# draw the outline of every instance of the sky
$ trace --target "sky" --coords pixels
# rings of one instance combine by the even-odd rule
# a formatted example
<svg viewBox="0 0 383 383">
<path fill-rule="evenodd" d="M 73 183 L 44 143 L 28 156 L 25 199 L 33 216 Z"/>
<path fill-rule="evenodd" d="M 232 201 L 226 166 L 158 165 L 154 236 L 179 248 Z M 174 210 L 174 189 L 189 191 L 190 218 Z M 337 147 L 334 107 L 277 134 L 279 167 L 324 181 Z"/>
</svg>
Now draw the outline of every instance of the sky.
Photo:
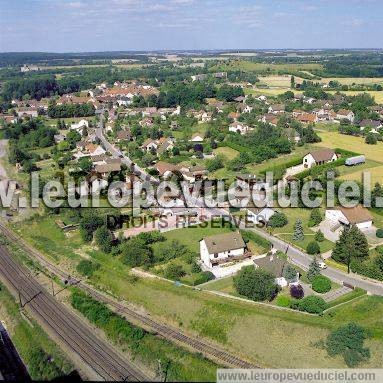
<svg viewBox="0 0 383 383">
<path fill-rule="evenodd" d="M 0 52 L 26 51 L 63 52 L 78 52 L 148 50 L 252 49 L 290 48 L 294 49 L 321 48 L 383 48 L 383 1 L 379 0 L 179 0 L 0 0 Z"/>
</svg>

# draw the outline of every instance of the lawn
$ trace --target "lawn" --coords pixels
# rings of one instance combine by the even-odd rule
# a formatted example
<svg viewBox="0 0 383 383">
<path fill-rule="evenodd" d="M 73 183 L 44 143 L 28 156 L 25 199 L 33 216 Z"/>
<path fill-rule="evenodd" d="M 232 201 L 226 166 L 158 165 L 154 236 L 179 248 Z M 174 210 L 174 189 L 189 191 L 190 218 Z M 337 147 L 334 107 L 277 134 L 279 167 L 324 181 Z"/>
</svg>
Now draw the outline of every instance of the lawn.
<svg viewBox="0 0 383 383">
<path fill-rule="evenodd" d="M 374 97 L 376 103 L 383 103 L 383 91 L 341 91 L 348 96 L 352 96 L 363 93 L 367 93 Z M 332 94 L 336 93 L 336 91 L 329 91 L 329 93 L 333 93 Z"/>
<path fill-rule="evenodd" d="M 375 161 L 381 159 L 383 160 L 383 143 L 379 142 L 375 145 L 369 145 L 365 143 L 363 138 L 340 134 L 336 132 L 318 132 L 319 136 L 322 138 L 322 142 L 316 144 L 316 145 L 329 148 L 339 148 L 352 151 L 359 153 L 364 154 L 367 158 Z"/>
<path fill-rule="evenodd" d="M 227 160 L 231 160 L 235 158 L 239 153 L 238 151 L 229 147 L 225 146 L 226 147 L 219 147 L 213 150 L 213 153 L 217 155 L 221 155 L 225 157 Z"/>
<path fill-rule="evenodd" d="M 285 213 L 288 219 L 288 224 L 281 228 L 276 228 L 272 229 L 273 234 L 274 234 L 286 241 L 304 250 L 306 250 L 308 243 L 315 240 L 314 238 L 315 234 L 308 226 L 311 210 L 309 209 L 297 208 L 293 208 L 277 208 L 278 211 Z M 303 241 L 295 242 L 292 238 L 294 230 L 294 225 L 297 219 L 301 219 L 305 237 Z M 334 244 L 326 239 L 319 243 L 320 248 L 322 253 L 326 252 L 332 249 Z M 322 216 L 324 216 L 324 212 L 322 210 Z"/>
</svg>

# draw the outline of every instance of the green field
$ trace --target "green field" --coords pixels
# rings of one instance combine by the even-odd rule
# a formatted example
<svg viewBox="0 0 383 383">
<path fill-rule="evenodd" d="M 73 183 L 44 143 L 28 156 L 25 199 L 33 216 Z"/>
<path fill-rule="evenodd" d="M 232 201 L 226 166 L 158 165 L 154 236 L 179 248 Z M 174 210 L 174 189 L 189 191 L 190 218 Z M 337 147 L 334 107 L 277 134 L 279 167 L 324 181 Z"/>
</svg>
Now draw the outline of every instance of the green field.
<svg viewBox="0 0 383 383">
<path fill-rule="evenodd" d="M 0 319 L 5 322 L 7 330 L 11 337 L 12 341 L 23 360 L 27 364 L 28 370 L 33 380 L 39 381 L 57 378 L 72 371 L 73 367 L 57 346 L 34 320 L 25 319 L 14 299 L 4 286 L 0 284 Z M 45 352 L 45 358 L 50 357 L 53 363 L 48 363 L 43 358 Z M 42 353 L 37 353 L 38 348 L 44 351 Z"/>
<path fill-rule="evenodd" d="M 239 153 L 238 151 L 229 147 L 219 147 L 213 150 L 214 155 L 215 154 L 224 156 L 227 160 L 231 160 L 235 158 Z"/>
<path fill-rule="evenodd" d="M 91 277 L 90 282 L 136 305 L 164 322 L 178 326 L 186 331 L 206 337 L 263 366 L 280 367 L 345 367 L 342 358 L 329 358 L 324 351 L 312 345 L 324 338 L 330 329 L 344 322 L 344 318 L 337 318 L 309 316 L 298 312 L 283 312 L 275 309 L 243 302 L 236 302 L 201 291 L 150 278 L 139 278 L 136 282 L 129 278 L 129 268 L 123 265 L 114 257 L 104 255 L 89 245 L 81 246 L 78 233 L 74 232 L 67 237 L 53 224 L 53 218 L 48 218 L 35 222 L 27 222 L 19 226 L 21 234 L 46 253 L 54 253 L 53 259 L 72 272 L 76 263 L 84 257 L 93 257 L 101 264 L 101 268 Z M 198 240 L 207 234 L 207 230 L 190 228 L 177 230 L 166 233 L 167 239 L 176 239 L 187 245 L 194 251 L 198 251 Z M 364 364 L 363 367 L 382 367 L 381 355 L 383 348 L 380 335 L 376 333 L 376 338 L 369 341 L 373 357 L 370 362 Z M 381 313 L 369 313 L 371 326 L 375 329 L 375 323 L 381 320 Z M 355 321 L 369 324 L 364 317 L 356 317 Z M 218 228 L 209 230 L 209 235 L 223 230 Z M 217 326 L 217 320 L 224 325 Z M 349 319 L 354 319 L 350 314 Z"/>
<path fill-rule="evenodd" d="M 333 148 L 339 148 L 363 154 L 369 159 L 376 161 L 383 161 L 383 143 L 379 142 L 375 145 L 369 145 L 365 143 L 363 138 L 340 134 L 336 132 L 318 132 L 318 133 L 322 140 L 322 142 L 315 144 L 322 147 Z"/>
<path fill-rule="evenodd" d="M 258 63 L 242 60 L 231 60 L 227 62 L 222 64 L 216 65 L 211 68 L 210 67 L 211 71 L 225 71 L 236 70 L 261 72 L 268 71 L 272 72 L 283 71 L 291 71 L 293 72 L 301 70 L 305 70 L 309 71 L 313 69 L 321 69 L 323 65 L 314 63 L 292 64 L 288 64 Z"/>
</svg>

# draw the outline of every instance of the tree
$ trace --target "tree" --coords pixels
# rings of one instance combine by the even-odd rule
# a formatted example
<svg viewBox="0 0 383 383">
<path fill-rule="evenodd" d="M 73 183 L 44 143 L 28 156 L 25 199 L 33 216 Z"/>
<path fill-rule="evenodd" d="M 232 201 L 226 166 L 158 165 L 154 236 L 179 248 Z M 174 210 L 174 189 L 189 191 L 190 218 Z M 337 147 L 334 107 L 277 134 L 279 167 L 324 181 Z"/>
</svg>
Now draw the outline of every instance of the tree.
<svg viewBox="0 0 383 383">
<path fill-rule="evenodd" d="M 268 222 L 268 226 L 272 227 L 276 227 L 279 228 L 284 226 L 287 225 L 288 221 L 287 217 L 284 213 L 276 212 L 270 218 Z"/>
<path fill-rule="evenodd" d="M 324 235 L 321 230 L 318 230 L 315 235 L 314 237 L 315 241 L 319 242 L 323 242 L 325 238 Z"/>
<path fill-rule="evenodd" d="M 101 250 L 106 253 L 110 253 L 112 249 L 113 240 L 113 236 L 110 230 L 104 225 L 95 230 L 94 236 L 96 243 Z"/>
<path fill-rule="evenodd" d="M 283 276 L 287 281 L 288 282 L 292 282 L 296 280 L 297 276 L 297 271 L 292 265 L 288 264 L 287 265 L 283 270 Z"/>
<path fill-rule="evenodd" d="M 121 244 L 120 249 L 122 257 L 121 258 L 122 262 L 130 267 L 134 267 L 146 265 L 147 266 L 151 264 L 153 259 L 153 254 L 151 249 L 141 240 L 137 238 L 133 238 Z"/>
<path fill-rule="evenodd" d="M 96 271 L 100 268 L 100 265 L 99 264 L 89 260 L 81 260 L 76 267 L 76 270 L 81 274 L 87 277 L 91 277 L 94 273 Z"/>
<path fill-rule="evenodd" d="M 224 162 L 222 156 L 218 155 L 216 157 L 207 161 L 207 166 L 206 164 L 207 169 L 209 172 L 213 172 L 219 169 L 224 167 Z"/>
<path fill-rule="evenodd" d="M 302 223 L 301 219 L 297 219 L 294 226 L 293 241 L 301 241 L 304 239 L 304 235 Z"/>
<path fill-rule="evenodd" d="M 314 257 L 314 258 L 311 263 L 310 263 L 308 272 L 307 273 L 307 278 L 310 282 L 318 275 L 320 275 L 320 269 L 319 264 L 316 259 L 316 257 Z"/>
<path fill-rule="evenodd" d="M 310 241 L 312 242 L 309 242 L 306 249 L 307 253 L 311 255 L 320 254 L 320 248 L 319 244 L 315 241 Z"/>
<path fill-rule="evenodd" d="M 292 75 L 290 79 L 290 86 L 293 90 L 295 87 L 295 77 Z"/>
<path fill-rule="evenodd" d="M 348 272 L 350 272 L 350 264 L 352 260 L 357 260 L 361 261 L 369 256 L 369 248 L 367 240 L 365 236 L 359 229 L 355 224 L 350 227 L 345 227 L 340 235 L 339 239 L 336 243 L 334 248 L 332 252 L 332 258 L 337 261 L 348 265 Z"/>
<path fill-rule="evenodd" d="M 325 348 L 330 356 L 342 355 L 348 367 L 355 367 L 361 362 L 370 359 L 370 350 L 364 347 L 364 342 L 367 337 L 367 333 L 364 328 L 354 323 L 349 323 L 332 331 L 327 337 L 325 344 Z"/>
<path fill-rule="evenodd" d="M 317 208 L 315 208 L 311 210 L 309 223 L 308 224 L 310 227 L 319 225 L 319 224 L 322 220 L 323 219 L 319 209 Z"/>
<path fill-rule="evenodd" d="M 83 157 L 78 160 L 78 165 L 82 172 L 87 173 L 89 173 L 93 166 L 93 164 L 91 160 L 87 157 Z"/>
<path fill-rule="evenodd" d="M 89 210 L 83 214 L 85 215 L 81 218 L 80 223 L 80 234 L 83 240 L 87 242 L 89 242 L 93 239 L 93 235 L 94 231 L 104 223 L 102 218 L 96 214 L 94 212 L 92 209 L 87 209 Z"/>
<path fill-rule="evenodd" d="M 319 274 L 314 277 L 312 281 L 312 289 L 316 292 L 321 293 L 325 293 L 331 290 L 331 280 L 325 276 Z"/>
<path fill-rule="evenodd" d="M 298 310 L 307 312 L 315 314 L 322 314 L 325 309 L 326 309 L 327 305 L 323 298 L 311 295 L 306 297 L 302 299 L 297 302 L 297 306 L 294 308 L 298 308 Z"/>
<path fill-rule="evenodd" d="M 269 272 L 265 270 L 261 269 L 255 269 L 254 266 L 247 266 L 242 268 L 239 272 L 234 278 L 234 285 L 238 293 L 246 297 L 255 301 L 261 301 L 270 300 L 274 298 L 278 291 L 278 287 L 275 282 L 275 276 Z"/>
<path fill-rule="evenodd" d="M 378 207 L 377 204 L 377 198 L 379 198 L 379 197 L 383 199 L 383 186 L 376 182 L 371 192 L 371 203 L 372 207 Z"/>
<path fill-rule="evenodd" d="M 366 134 L 365 141 L 366 144 L 374 145 L 377 144 L 377 138 L 376 134 L 375 134 L 371 132 L 370 132 Z"/>
</svg>

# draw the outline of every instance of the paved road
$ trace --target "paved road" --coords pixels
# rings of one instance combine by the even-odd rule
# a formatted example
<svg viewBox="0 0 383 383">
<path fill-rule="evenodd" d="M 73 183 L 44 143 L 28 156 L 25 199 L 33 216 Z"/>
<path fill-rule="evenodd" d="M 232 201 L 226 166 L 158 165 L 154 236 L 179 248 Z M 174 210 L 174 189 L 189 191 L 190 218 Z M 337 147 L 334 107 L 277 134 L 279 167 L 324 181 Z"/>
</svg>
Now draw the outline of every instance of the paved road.
<svg viewBox="0 0 383 383">
<path fill-rule="evenodd" d="M 149 378 L 118 353 L 105 341 L 97 336 L 93 328 L 84 321 L 82 321 L 67 308 L 46 291 L 30 273 L 28 269 L 16 262 L 5 246 L 0 246 L 0 277 L 16 296 L 20 293 L 22 303 L 53 337 L 70 352 L 74 354 L 100 378 L 106 380 L 148 381 Z"/>
<path fill-rule="evenodd" d="M 125 155 L 117 148 L 108 141 L 105 137 L 103 133 L 102 123 L 102 119 L 100 116 L 100 121 L 96 130 L 96 135 L 102 143 L 103 147 L 113 155 L 121 158 L 122 163 L 126 165 L 129 169 L 143 181 L 148 181 L 155 184 L 159 183 L 158 179 L 152 176 L 147 173 L 130 159 L 129 157 Z"/>
<path fill-rule="evenodd" d="M 340 270 L 328 266 L 327 269 L 322 270 L 321 273 L 335 282 L 342 284 L 344 282 L 352 285 L 352 286 L 361 288 L 373 294 L 383 296 L 383 283 L 371 281 L 354 274 L 348 274 Z M 312 260 L 312 257 L 302 251 L 267 233 L 259 229 L 253 228 L 252 230 L 264 238 L 270 241 L 276 249 L 284 252 L 287 250 L 288 257 L 298 266 L 307 271 Z"/>
</svg>

